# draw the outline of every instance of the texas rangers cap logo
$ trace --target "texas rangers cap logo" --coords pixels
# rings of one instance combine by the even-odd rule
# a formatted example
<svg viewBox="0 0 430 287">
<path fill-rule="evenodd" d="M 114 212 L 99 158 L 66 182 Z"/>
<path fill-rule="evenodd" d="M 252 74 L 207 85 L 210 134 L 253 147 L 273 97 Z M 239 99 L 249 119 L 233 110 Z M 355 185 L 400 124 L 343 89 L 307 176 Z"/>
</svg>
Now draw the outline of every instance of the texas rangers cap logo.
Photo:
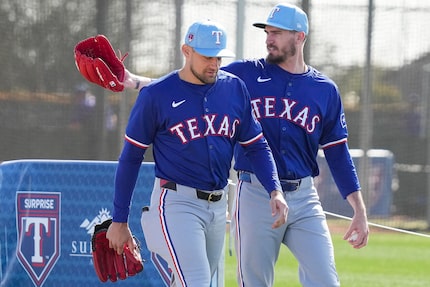
<svg viewBox="0 0 430 287">
<path fill-rule="evenodd" d="M 56 263 L 60 255 L 60 193 L 54 192 L 24 192 L 18 191 L 16 194 L 17 246 L 17 258 L 36 286 L 42 286 L 51 271 Z"/>
<path fill-rule="evenodd" d="M 190 33 L 189 35 L 188 33 L 188 42 L 189 42 L 193 41 L 194 37 L 194 34 Z"/>
</svg>

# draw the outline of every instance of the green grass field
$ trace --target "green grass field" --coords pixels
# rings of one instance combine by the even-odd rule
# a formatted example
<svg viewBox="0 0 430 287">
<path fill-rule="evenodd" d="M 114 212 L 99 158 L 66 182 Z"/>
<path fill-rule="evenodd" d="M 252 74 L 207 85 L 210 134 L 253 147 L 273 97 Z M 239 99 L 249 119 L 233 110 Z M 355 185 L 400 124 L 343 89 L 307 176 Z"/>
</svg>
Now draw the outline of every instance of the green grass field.
<svg viewBox="0 0 430 287">
<path fill-rule="evenodd" d="M 406 287 L 423 287 L 430 286 L 430 238 L 394 232 L 385 232 L 371 227 L 371 232 L 368 246 L 358 250 L 351 248 L 349 244 L 343 240 L 341 232 L 332 234 L 335 249 L 336 265 L 342 286 L 349 287 Z M 275 277 L 275 287 L 301 287 L 298 280 L 297 263 L 287 248 L 283 246 L 276 266 Z M 230 256 L 227 245 L 225 259 L 225 287 L 237 286 L 235 275 L 236 267 L 236 259 L 234 255 Z"/>
</svg>

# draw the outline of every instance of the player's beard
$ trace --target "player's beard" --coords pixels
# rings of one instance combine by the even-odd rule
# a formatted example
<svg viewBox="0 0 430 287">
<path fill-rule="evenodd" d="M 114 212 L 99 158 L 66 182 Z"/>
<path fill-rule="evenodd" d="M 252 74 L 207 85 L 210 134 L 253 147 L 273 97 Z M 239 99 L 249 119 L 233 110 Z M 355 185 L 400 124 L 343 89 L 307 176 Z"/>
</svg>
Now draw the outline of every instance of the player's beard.
<svg viewBox="0 0 430 287">
<path fill-rule="evenodd" d="M 274 45 L 268 45 L 267 47 L 269 51 L 269 52 L 266 58 L 266 62 L 270 64 L 279 64 L 285 62 L 290 58 L 295 56 L 297 53 L 297 49 L 294 44 L 293 40 L 289 42 L 285 48 L 281 49 Z M 274 50 L 280 52 L 276 55 L 275 55 L 271 52 Z"/>
<path fill-rule="evenodd" d="M 202 73 L 198 73 L 191 65 L 191 67 L 190 69 L 195 78 L 196 77 L 201 83 L 206 84 L 211 84 L 215 82 L 216 80 L 217 75 L 217 71 L 214 71 L 214 75 L 212 76 L 207 75 L 208 71 L 207 69 L 203 70 L 203 72 Z"/>
</svg>

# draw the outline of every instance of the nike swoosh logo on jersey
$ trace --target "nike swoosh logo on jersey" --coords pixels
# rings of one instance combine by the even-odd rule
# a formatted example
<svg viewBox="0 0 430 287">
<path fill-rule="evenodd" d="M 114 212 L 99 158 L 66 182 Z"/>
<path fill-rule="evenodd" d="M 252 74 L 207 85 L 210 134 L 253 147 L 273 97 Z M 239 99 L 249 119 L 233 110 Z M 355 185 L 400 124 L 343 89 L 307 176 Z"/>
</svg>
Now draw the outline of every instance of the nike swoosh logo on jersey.
<svg viewBox="0 0 430 287">
<path fill-rule="evenodd" d="M 257 82 L 261 83 L 266 82 L 271 80 L 271 78 L 261 78 L 261 77 L 260 75 L 257 79 Z"/>
<path fill-rule="evenodd" d="M 178 102 L 174 101 L 172 103 L 172 107 L 175 108 L 179 106 L 185 102 L 187 100 L 183 100 Z"/>
</svg>

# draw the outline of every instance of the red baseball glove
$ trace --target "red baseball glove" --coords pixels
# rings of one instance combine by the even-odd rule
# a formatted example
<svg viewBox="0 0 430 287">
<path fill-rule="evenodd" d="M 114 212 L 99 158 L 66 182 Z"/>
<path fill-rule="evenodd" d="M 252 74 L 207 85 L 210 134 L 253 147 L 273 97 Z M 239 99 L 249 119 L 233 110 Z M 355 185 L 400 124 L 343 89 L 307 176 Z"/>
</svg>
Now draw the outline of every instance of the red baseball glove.
<svg viewBox="0 0 430 287">
<path fill-rule="evenodd" d="M 92 256 L 96 273 L 101 282 L 105 282 L 109 279 L 110 281 L 115 282 L 119 279 L 123 280 L 130 276 L 133 276 L 140 272 L 144 269 L 143 261 L 140 254 L 140 248 L 139 243 L 134 236 L 136 250 L 130 250 L 127 245 L 124 245 L 124 252 L 120 255 L 113 249 L 109 247 L 109 241 L 106 237 L 106 233 L 113 220 L 109 219 L 95 226 L 94 233 L 92 237 Z"/>
<path fill-rule="evenodd" d="M 124 85 L 123 85 L 125 74 L 125 68 L 123 62 L 128 54 L 125 54 L 123 58 L 118 58 L 109 40 L 103 35 L 98 35 L 86 39 L 80 42 L 75 46 L 74 50 L 75 64 L 80 73 L 89 81 L 109 90 L 116 92 L 120 92 L 124 90 Z"/>
</svg>

